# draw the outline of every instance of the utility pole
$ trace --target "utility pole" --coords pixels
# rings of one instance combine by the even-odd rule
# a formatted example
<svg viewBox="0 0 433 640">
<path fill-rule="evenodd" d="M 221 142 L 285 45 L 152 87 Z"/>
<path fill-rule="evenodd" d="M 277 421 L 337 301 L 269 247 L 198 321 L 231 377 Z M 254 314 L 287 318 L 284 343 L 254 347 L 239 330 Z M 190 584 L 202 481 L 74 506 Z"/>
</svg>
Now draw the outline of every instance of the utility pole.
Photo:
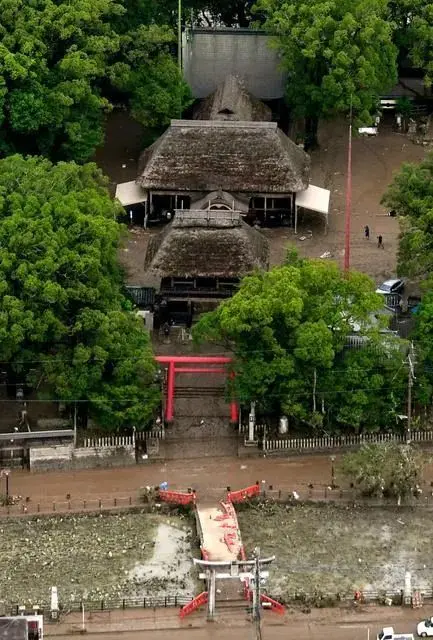
<svg viewBox="0 0 433 640">
<path fill-rule="evenodd" d="M 253 607 L 252 612 L 255 631 L 255 640 L 262 640 L 261 623 L 261 587 L 260 564 L 260 548 L 256 547 L 255 552 L 254 578 L 253 593 Z"/>
<path fill-rule="evenodd" d="M 416 378 L 414 372 L 415 357 L 413 343 L 411 342 L 410 348 L 408 356 L 408 395 L 407 418 L 407 428 L 406 441 L 408 445 L 411 441 L 411 432 L 412 410 L 412 391 L 413 383 Z"/>
<path fill-rule="evenodd" d="M 344 268 L 345 272 L 348 272 L 350 268 L 350 244 L 351 222 L 352 189 L 352 95 L 350 101 L 350 113 L 348 149 L 347 174 L 346 196 L 345 217 L 345 238 L 344 261 Z"/>
<path fill-rule="evenodd" d="M 179 84 L 178 88 L 179 96 L 179 120 L 182 116 L 182 0 L 178 0 L 178 58 L 179 80 Z"/>
</svg>

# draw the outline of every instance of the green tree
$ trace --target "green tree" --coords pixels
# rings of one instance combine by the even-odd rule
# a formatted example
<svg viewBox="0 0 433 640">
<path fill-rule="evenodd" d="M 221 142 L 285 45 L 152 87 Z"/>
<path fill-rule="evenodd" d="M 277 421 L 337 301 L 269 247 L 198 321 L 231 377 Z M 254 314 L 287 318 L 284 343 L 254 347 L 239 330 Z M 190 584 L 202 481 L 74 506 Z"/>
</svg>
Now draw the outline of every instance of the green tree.
<svg viewBox="0 0 433 640">
<path fill-rule="evenodd" d="M 395 348 L 389 350 L 391 355 L 387 357 L 384 343 L 379 340 L 379 327 L 374 326 L 372 315 L 382 306 L 368 277 L 352 271 L 346 279 L 335 264 L 322 261 L 299 260 L 291 253 L 285 266 L 277 267 L 266 273 L 256 273 L 243 279 L 238 292 L 214 311 L 203 316 L 194 328 L 195 340 L 212 340 L 233 351 L 235 357 L 236 377 L 236 392 L 243 405 L 255 400 L 260 410 L 286 413 L 295 420 L 314 426 L 362 428 L 372 419 L 375 429 L 380 424 L 381 416 L 374 416 L 372 409 L 376 407 L 368 393 L 378 396 L 391 386 L 390 381 L 397 365 L 401 367 L 401 357 L 395 357 Z M 381 351 L 371 350 L 363 356 L 345 352 L 346 338 L 355 331 L 372 346 L 377 345 Z M 364 377 L 347 378 L 358 368 L 367 370 Z M 387 390 L 383 399 L 384 404 L 390 398 Z M 389 412 L 386 411 L 382 421 L 389 420 Z M 349 399 L 360 393 L 356 401 Z M 366 381 L 370 374 L 372 383 Z M 378 359 L 382 360 L 378 371 Z"/>
<path fill-rule="evenodd" d="M 110 77 L 113 86 L 122 93 L 130 108 L 132 116 L 146 127 L 158 131 L 169 123 L 172 117 L 178 117 L 192 102 L 191 92 L 185 81 L 180 77 L 178 65 L 170 52 L 170 47 L 175 39 L 173 32 L 168 27 L 153 25 L 149 26 L 141 25 L 136 30 L 123 35 L 121 39 L 120 61 L 112 65 L 110 69 Z"/>
<path fill-rule="evenodd" d="M 421 306 L 416 316 L 416 325 L 413 338 L 415 339 L 418 365 L 417 382 L 415 389 L 415 397 L 425 408 L 430 408 L 433 396 L 433 251 L 433 230 L 432 226 L 433 212 L 433 153 L 429 153 L 420 164 L 404 164 L 385 193 L 382 202 L 398 213 L 401 231 L 398 254 L 398 273 L 420 281 L 424 293 Z"/>
<path fill-rule="evenodd" d="M 252 18 L 251 10 L 254 0 L 206 0 L 182 0 L 182 22 L 189 25 L 192 11 L 194 24 L 212 27 L 223 25 L 229 27 L 248 27 Z M 126 11 L 119 21 L 124 31 L 133 30 L 140 25 L 168 25 L 172 28 L 176 28 L 178 17 L 178 0 L 122 0 Z"/>
<path fill-rule="evenodd" d="M 398 259 L 398 272 L 410 277 L 420 277 L 424 279 L 433 273 L 433 230 L 431 224 L 433 208 L 433 154 L 429 153 L 422 163 L 416 164 L 408 163 L 403 165 L 400 171 L 394 178 L 382 199 L 382 203 L 396 211 L 399 216 L 401 231 Z"/>
<path fill-rule="evenodd" d="M 425 459 L 423 455 L 410 445 L 399 445 L 395 443 L 364 445 L 357 451 L 344 455 L 339 467 L 340 473 L 353 483 L 363 496 L 373 496 L 394 497 L 400 502 L 402 498 L 411 495 L 417 495 L 422 478 L 423 467 L 425 463 Z"/>
<path fill-rule="evenodd" d="M 340 113 L 347 113 L 352 102 L 356 123 L 369 124 L 376 109 L 379 95 L 394 85 L 397 77 L 396 58 L 397 50 L 392 41 L 392 26 L 388 21 L 387 0 L 297 0 L 258 0 L 256 8 L 266 16 L 265 27 L 273 37 L 273 43 L 281 53 L 284 67 L 288 73 L 286 99 L 295 117 L 305 117 L 307 143 L 310 147 L 317 144 L 318 119 Z"/>
<path fill-rule="evenodd" d="M 370 335 L 368 341 L 362 348 L 345 350 L 336 355 L 333 367 L 323 379 L 322 386 L 326 391 L 320 399 L 325 424 L 335 424 L 343 431 L 351 429 L 358 431 L 394 431 L 404 426 L 397 416 L 405 411 L 405 402 L 407 386 L 407 369 L 403 364 L 406 348 L 405 343 L 388 334 Z"/>
<path fill-rule="evenodd" d="M 414 65 L 425 72 L 424 82 L 427 87 L 431 87 L 433 79 L 433 4 L 432 0 L 395 0 L 394 5 L 397 9 L 400 19 L 397 23 L 396 36 L 396 41 L 403 55 L 408 55 Z"/>
<path fill-rule="evenodd" d="M 145 126 L 162 127 L 188 103 L 190 96 L 171 54 L 175 34 L 166 27 L 157 27 L 149 13 L 147 27 L 133 20 L 134 28 L 129 28 L 126 11 L 121 0 L 41 0 L 37 2 L 0 0 L 1 23 L 0 28 L 0 156 L 15 152 L 47 155 L 52 159 L 71 159 L 83 163 L 103 141 L 104 116 L 112 109 L 111 100 L 120 89 L 123 103 L 130 104 L 134 115 Z"/>
<path fill-rule="evenodd" d="M 117 257 L 122 228 L 115 219 L 121 208 L 108 194 L 106 180 L 94 164 L 79 166 L 73 163 L 61 163 L 54 165 L 42 158 L 26 158 L 16 155 L 0 160 L 0 359 L 9 363 L 10 372 L 20 372 L 51 397 L 63 399 L 67 402 L 81 401 L 102 426 L 115 429 L 121 426 L 146 425 L 159 401 L 159 391 L 154 382 L 156 370 L 148 335 L 128 307 L 128 303 L 121 293 L 122 276 Z"/>
<path fill-rule="evenodd" d="M 98 83 L 105 77 L 107 61 L 119 48 L 119 38 L 110 26 L 110 20 L 124 9 L 113 0 L 78 0 L 74 2 L 45 0 L 35 3 L 24 0 L 0 0 L 1 23 L 0 28 L 0 77 L 2 96 L 0 115 L 1 133 L 1 151 L 5 154 L 17 149 L 25 152 L 50 154 L 54 157 L 74 158 L 79 161 L 87 159 L 94 149 L 103 139 L 103 114 L 111 107 L 99 90 Z"/>
</svg>

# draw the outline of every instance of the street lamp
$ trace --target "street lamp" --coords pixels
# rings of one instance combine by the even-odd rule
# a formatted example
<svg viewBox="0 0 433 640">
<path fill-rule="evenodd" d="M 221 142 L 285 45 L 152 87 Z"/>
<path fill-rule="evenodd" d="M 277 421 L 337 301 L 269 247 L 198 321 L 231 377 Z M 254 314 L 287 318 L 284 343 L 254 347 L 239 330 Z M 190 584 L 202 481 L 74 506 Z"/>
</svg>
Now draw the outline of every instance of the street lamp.
<svg viewBox="0 0 433 640">
<path fill-rule="evenodd" d="M 334 467 L 335 459 L 336 459 L 335 455 L 333 455 L 330 457 L 331 463 L 331 488 L 334 489 L 336 485 L 335 480 L 335 465 Z"/>
<path fill-rule="evenodd" d="M 9 480 L 10 470 L 7 469 L 5 470 L 0 471 L 0 477 L 5 477 L 6 498 L 7 502 L 9 502 Z"/>
</svg>

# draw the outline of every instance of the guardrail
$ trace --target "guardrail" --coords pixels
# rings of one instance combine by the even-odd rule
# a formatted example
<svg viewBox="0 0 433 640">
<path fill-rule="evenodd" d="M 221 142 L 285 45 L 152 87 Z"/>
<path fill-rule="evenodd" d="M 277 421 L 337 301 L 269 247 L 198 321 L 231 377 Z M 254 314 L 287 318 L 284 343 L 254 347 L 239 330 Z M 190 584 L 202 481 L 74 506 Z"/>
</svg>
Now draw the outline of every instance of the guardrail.
<svg viewBox="0 0 433 640">
<path fill-rule="evenodd" d="M 170 504 L 177 505 L 186 506 L 191 504 L 194 505 L 197 497 L 195 492 L 192 491 L 187 493 L 183 492 L 166 490 L 161 490 L 161 488 L 158 492 L 158 498 L 161 502 L 165 502 Z"/>
<path fill-rule="evenodd" d="M 9 441 L 13 440 L 14 442 L 22 440 L 44 440 L 66 438 L 74 438 L 74 430 L 70 429 L 65 430 L 36 431 L 28 432 L 22 432 L 0 433 L 0 441 Z"/>
<path fill-rule="evenodd" d="M 105 599 L 92 601 L 84 600 L 73 600 L 66 602 L 59 601 L 59 614 L 65 614 L 76 612 L 93 612 L 97 612 L 124 609 L 139 608 L 157 608 L 180 607 L 187 605 L 193 601 L 193 596 L 183 595 L 167 595 L 165 596 L 145 596 L 141 598 L 133 598 Z M 51 604 L 47 602 L 38 604 L 40 613 L 46 616 L 50 615 Z M 20 608 L 21 604 L 15 604 L 7 605 L 11 615 L 20 615 Z"/>
<path fill-rule="evenodd" d="M 227 501 L 230 503 L 235 504 L 243 502 L 254 497 L 258 497 L 260 494 L 260 486 L 257 482 L 256 484 L 248 487 L 241 490 L 233 491 L 229 491 L 227 494 Z"/>
</svg>

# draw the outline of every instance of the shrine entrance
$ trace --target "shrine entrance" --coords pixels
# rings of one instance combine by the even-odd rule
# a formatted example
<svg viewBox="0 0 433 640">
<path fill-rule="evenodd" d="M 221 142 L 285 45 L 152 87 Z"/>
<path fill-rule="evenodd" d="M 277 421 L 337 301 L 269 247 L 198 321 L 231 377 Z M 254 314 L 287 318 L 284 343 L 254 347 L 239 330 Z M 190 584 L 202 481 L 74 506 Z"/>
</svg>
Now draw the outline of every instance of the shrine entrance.
<svg viewBox="0 0 433 640">
<path fill-rule="evenodd" d="M 231 357 L 217 356 L 156 356 L 156 361 L 162 365 L 168 365 L 167 370 L 166 399 L 164 420 L 167 423 L 173 422 L 174 416 L 175 382 L 177 373 L 222 374 L 233 378 L 235 375 L 233 371 L 228 371 L 227 367 L 232 361 Z M 238 420 L 238 406 L 236 400 L 230 401 L 230 421 L 235 424 Z"/>
</svg>

